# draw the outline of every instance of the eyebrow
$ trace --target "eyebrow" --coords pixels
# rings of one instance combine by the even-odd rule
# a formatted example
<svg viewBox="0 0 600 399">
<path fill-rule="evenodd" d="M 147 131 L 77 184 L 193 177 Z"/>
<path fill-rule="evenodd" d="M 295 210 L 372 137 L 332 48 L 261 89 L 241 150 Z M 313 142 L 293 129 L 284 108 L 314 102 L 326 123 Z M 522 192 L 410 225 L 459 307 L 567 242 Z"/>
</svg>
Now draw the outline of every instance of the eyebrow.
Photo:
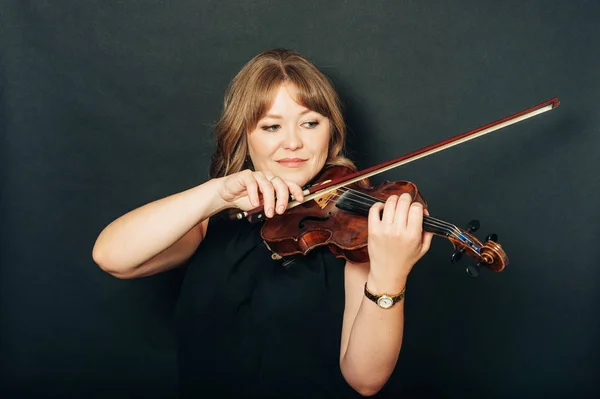
<svg viewBox="0 0 600 399">
<path fill-rule="evenodd" d="M 266 118 L 278 119 L 282 119 L 284 118 L 280 115 L 276 114 L 268 114 L 264 116 L 263 119 Z M 301 116 L 311 112 L 313 111 L 309 109 L 307 109 L 299 114 L 301 115 Z"/>
</svg>

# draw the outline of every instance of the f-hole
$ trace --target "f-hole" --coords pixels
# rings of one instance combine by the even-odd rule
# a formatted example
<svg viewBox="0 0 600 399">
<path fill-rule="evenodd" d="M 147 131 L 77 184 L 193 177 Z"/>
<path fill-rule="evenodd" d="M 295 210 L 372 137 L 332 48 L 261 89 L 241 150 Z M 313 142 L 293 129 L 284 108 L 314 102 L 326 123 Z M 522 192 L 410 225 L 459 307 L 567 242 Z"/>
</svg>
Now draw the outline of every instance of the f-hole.
<svg viewBox="0 0 600 399">
<path fill-rule="evenodd" d="M 328 211 L 327 216 L 320 217 L 318 216 L 307 216 L 303 218 L 299 221 L 298 227 L 302 229 L 305 227 L 305 222 L 308 221 L 326 222 L 332 215 L 332 213 Z"/>
</svg>

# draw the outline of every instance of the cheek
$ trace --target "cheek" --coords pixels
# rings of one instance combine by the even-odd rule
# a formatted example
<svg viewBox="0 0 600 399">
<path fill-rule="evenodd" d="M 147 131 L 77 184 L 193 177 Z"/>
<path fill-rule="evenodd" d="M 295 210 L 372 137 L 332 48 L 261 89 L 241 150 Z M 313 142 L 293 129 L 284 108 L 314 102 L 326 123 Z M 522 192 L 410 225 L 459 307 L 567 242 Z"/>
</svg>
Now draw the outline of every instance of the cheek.
<svg viewBox="0 0 600 399">
<path fill-rule="evenodd" d="M 261 140 L 259 132 L 252 132 L 247 136 L 248 148 L 250 154 L 259 154 L 265 150 L 261 151 L 265 146 L 264 140 Z"/>
<path fill-rule="evenodd" d="M 258 165 L 259 167 L 260 159 L 260 147 L 257 142 L 255 135 L 252 134 L 252 133 L 247 136 L 247 143 L 248 155 L 250 158 L 251 162 L 255 169 Z"/>
<path fill-rule="evenodd" d="M 250 134 L 248 137 L 248 152 L 253 161 L 255 165 L 262 162 L 266 159 L 272 156 L 272 154 L 277 150 L 277 145 L 267 138 L 261 137 L 260 132 L 257 134 Z"/>
<path fill-rule="evenodd" d="M 330 134 L 329 129 L 321 138 L 320 142 L 319 140 L 319 145 L 320 153 L 327 157 L 329 152 L 330 136 Z"/>
</svg>

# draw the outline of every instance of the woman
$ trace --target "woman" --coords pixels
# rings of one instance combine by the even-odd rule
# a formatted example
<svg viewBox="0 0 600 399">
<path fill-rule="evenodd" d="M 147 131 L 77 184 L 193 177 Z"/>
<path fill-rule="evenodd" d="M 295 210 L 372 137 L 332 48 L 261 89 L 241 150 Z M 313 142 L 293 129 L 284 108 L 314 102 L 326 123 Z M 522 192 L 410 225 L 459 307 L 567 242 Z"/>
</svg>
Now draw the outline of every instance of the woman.
<svg viewBox="0 0 600 399">
<path fill-rule="evenodd" d="M 337 96 L 329 81 L 312 63 L 293 51 L 278 49 L 259 54 L 248 63 L 231 82 L 226 94 L 223 113 L 216 126 L 217 149 L 212 159 L 210 180 L 193 188 L 148 204 L 120 217 L 104 229 L 98 238 L 93 253 L 94 261 L 104 270 L 119 278 L 133 278 L 152 275 L 188 263 L 176 314 L 182 394 L 192 396 L 216 390 L 221 396 L 286 397 L 333 397 L 373 395 L 383 387 L 394 369 L 401 347 L 403 332 L 403 296 L 407 277 L 413 265 L 428 251 L 432 235 L 422 231 L 423 207 L 407 195 L 390 197 L 385 203 L 372 206 L 368 217 L 369 263 L 359 264 L 336 259 L 325 246 L 293 259 L 274 259 L 259 235 L 261 225 L 219 217 L 222 211 L 231 208 L 246 210 L 261 206 L 267 218 L 284 213 L 290 195 L 301 202 L 304 198 L 302 188 L 326 167 L 332 165 L 354 166 L 343 154 L 345 128 Z M 379 305 L 376 300 L 382 293 L 395 297 L 392 306 Z"/>
</svg>

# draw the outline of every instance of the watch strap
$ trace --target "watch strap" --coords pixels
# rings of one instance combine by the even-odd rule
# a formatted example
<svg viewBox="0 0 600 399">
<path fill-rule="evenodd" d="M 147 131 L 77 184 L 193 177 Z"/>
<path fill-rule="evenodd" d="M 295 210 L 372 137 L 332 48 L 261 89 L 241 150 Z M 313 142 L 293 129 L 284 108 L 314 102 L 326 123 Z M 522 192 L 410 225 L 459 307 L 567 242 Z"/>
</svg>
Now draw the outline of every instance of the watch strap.
<svg viewBox="0 0 600 399">
<path fill-rule="evenodd" d="M 385 294 L 377 295 L 370 292 L 367 287 L 367 283 L 365 281 L 364 289 L 364 293 L 367 298 L 374 302 L 379 306 L 383 308 L 389 308 L 404 298 L 406 289 L 406 285 L 400 293 L 395 295 Z"/>
</svg>

